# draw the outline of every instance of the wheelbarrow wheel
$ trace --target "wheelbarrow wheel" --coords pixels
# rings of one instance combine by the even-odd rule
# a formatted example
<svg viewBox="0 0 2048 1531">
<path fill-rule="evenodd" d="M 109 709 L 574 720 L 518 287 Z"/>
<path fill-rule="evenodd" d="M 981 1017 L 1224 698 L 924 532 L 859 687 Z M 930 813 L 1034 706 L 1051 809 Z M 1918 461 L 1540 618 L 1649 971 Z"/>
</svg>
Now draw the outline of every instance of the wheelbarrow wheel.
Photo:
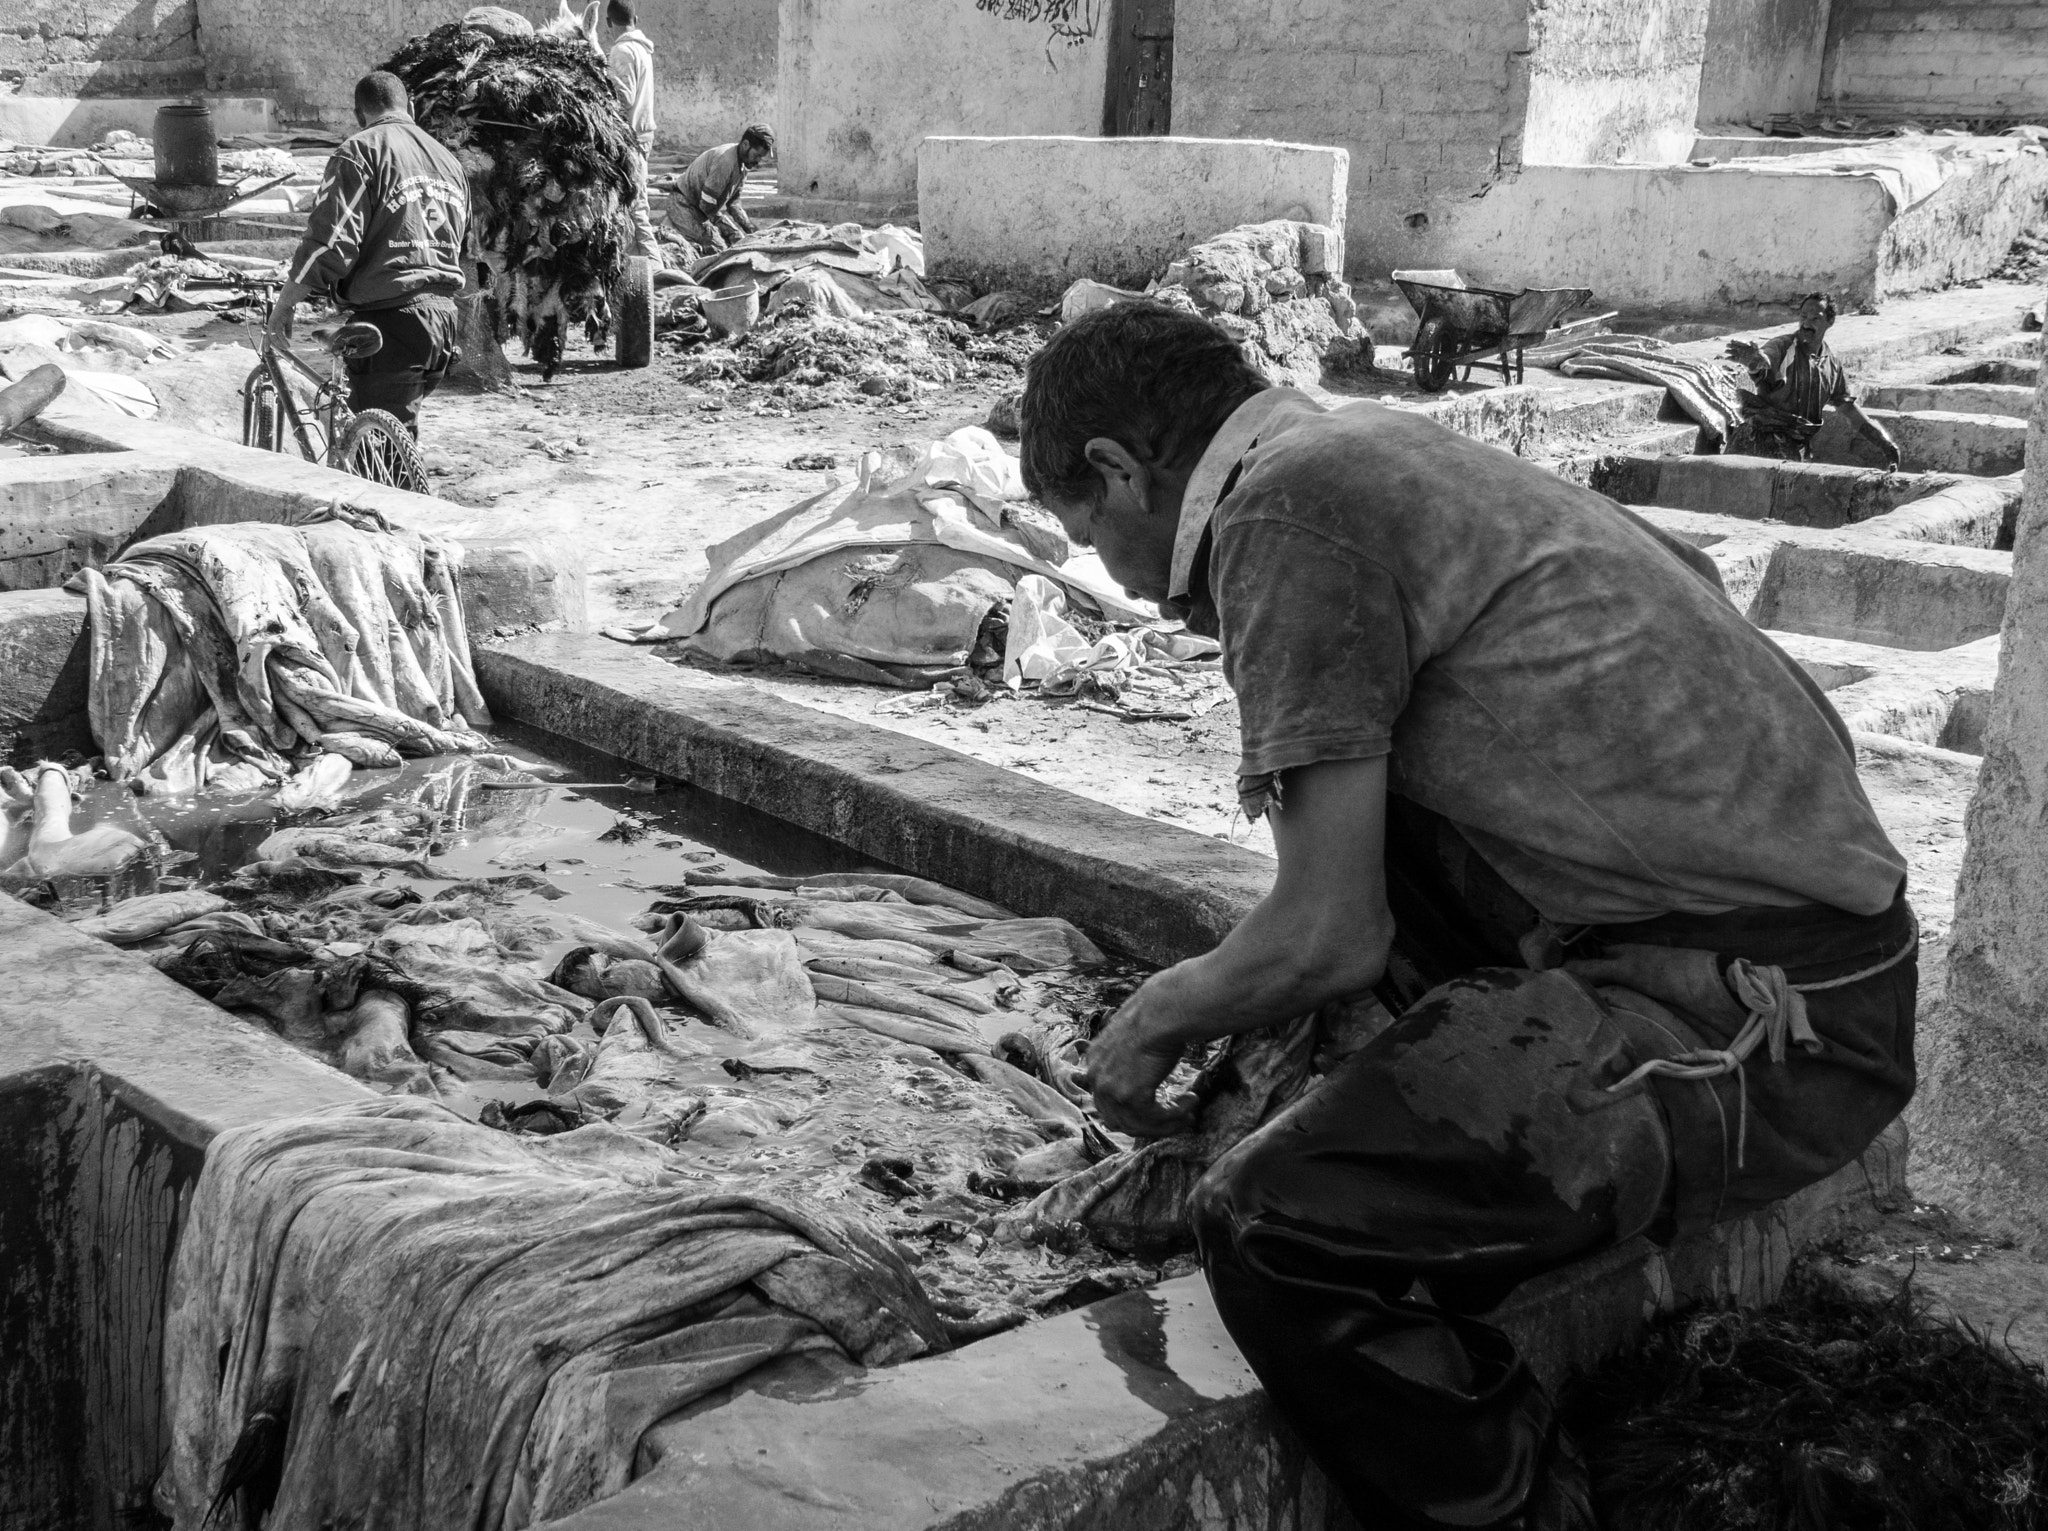
<svg viewBox="0 0 2048 1531">
<path fill-rule="evenodd" d="M 1454 365 L 1449 353 L 1445 321 L 1440 317 L 1432 317 L 1423 321 L 1410 348 L 1417 386 L 1423 391 L 1432 393 L 1442 391 L 1450 381 Z"/>
</svg>

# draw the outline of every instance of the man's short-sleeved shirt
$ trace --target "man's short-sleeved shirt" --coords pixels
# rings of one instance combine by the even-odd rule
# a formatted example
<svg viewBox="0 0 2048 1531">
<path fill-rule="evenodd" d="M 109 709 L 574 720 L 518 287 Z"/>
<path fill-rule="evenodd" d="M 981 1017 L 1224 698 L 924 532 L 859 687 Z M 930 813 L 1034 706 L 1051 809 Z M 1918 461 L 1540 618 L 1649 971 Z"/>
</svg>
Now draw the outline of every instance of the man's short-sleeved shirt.
<svg viewBox="0 0 2048 1531">
<path fill-rule="evenodd" d="M 1250 400 L 1214 438 L 1189 487 L 1175 561 L 1175 595 L 1188 592 L 1191 627 L 1216 633 L 1242 715 L 1242 775 L 1259 776 L 1325 760 L 1389 757 L 1389 789 L 1453 821 L 1482 856 L 1546 918 L 1558 924 L 1620 923 L 1664 914 L 1819 903 L 1870 915 L 1890 905 L 1906 870 L 1861 789 L 1848 732 L 1814 683 L 1727 600 L 1711 560 L 1601 496 L 1415 414 L 1361 402 L 1332 411 L 1285 389 Z"/>
</svg>

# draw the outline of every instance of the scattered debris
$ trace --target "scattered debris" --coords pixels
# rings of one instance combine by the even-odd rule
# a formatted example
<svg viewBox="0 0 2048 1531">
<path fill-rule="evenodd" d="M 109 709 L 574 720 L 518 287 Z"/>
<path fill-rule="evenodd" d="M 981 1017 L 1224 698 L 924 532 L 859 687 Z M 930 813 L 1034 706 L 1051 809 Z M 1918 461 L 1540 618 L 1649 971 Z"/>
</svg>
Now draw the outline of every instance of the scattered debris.
<svg viewBox="0 0 2048 1531">
<path fill-rule="evenodd" d="M 834 454 L 822 452 L 812 452 L 797 455 L 788 462 L 787 467 L 793 471 L 828 471 L 836 469 L 839 465 L 839 460 Z"/>
<path fill-rule="evenodd" d="M 954 318 L 916 314 L 876 314 L 845 318 L 798 310 L 725 344 L 703 346 L 687 354 L 680 369 L 683 382 L 710 385 L 761 384 L 763 396 L 804 410 L 856 403 L 865 398 L 896 402 L 917 398 L 922 385 L 1019 378 L 1047 332 L 1034 324 L 985 335 Z"/>
<path fill-rule="evenodd" d="M 1709 1309 L 1662 1321 L 1639 1353 L 1615 1359 L 1568 1389 L 1564 1415 L 1587 1455 L 1602 1523 L 1654 1531 L 1685 1527 L 1853 1526 L 1878 1531 L 2037 1525 L 2048 1510 L 2048 1386 L 2040 1367 L 2020 1360 L 1990 1337 L 1932 1320 L 1909 1288 L 1890 1301 L 1855 1297 L 1830 1280 L 1800 1271 L 1779 1304 L 1762 1310 Z"/>
</svg>

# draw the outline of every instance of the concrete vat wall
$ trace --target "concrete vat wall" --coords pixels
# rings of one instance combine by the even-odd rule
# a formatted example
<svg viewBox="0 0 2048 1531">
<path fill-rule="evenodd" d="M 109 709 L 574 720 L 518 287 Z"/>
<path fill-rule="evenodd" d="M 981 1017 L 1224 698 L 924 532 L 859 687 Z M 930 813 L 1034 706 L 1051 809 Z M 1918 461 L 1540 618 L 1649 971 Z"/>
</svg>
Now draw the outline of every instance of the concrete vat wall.
<svg viewBox="0 0 2048 1531">
<path fill-rule="evenodd" d="M 0 83 L 33 95 L 62 96 L 114 91 L 173 91 L 200 83 L 202 75 L 195 0 L 10 0 L 0 11 Z"/>
<path fill-rule="evenodd" d="M 1673 164 L 1684 159 L 1694 136 L 1709 17 L 1709 0 L 1581 0 L 1534 8 L 1530 18 L 1531 72 L 1521 154 L 1525 163 L 1558 164 L 1610 163 L 1620 160 Z"/>
<path fill-rule="evenodd" d="M 1349 156 L 1341 149 L 1269 141 L 1040 137 L 1036 138 L 926 138 L 919 152 L 918 197 L 929 271 L 991 288 L 1059 283 L 1082 277 L 1138 286 L 1189 245 L 1238 225 L 1283 217 L 1343 227 Z"/>
<path fill-rule="evenodd" d="M 978 8 L 973 0 L 780 0 L 778 161 L 783 195 L 797 199 L 902 204 L 917 195 L 919 142 L 929 135 L 1020 134 L 1097 134 L 1102 126 L 1108 41 L 1101 36 L 1071 46 L 1036 25 L 1007 21 Z M 1075 202 L 1087 199 L 1087 187 L 1068 188 Z"/>
<path fill-rule="evenodd" d="M 1982 770 L 1967 821 L 1967 847 L 1958 889 L 1945 996 L 1923 1027 L 1916 1150 L 1925 1145 L 1924 1193 L 2017 1227 L 2037 1248 L 2048 1241 L 2048 1009 L 2048 741 L 2048 381 L 2039 386 L 2031 422 L 2028 472 Z"/>
<path fill-rule="evenodd" d="M 2040 121 L 2048 112 L 2048 7 L 2018 0 L 1833 0 L 1822 92 L 1825 101 L 1843 109 L 1901 116 L 1962 115 Z"/>
<path fill-rule="evenodd" d="M 1591 287 L 1600 304 L 1676 312 L 1760 299 L 1781 301 L 1804 291 L 1827 290 L 1851 304 L 1871 302 L 1878 289 L 1877 251 L 1891 218 L 1890 200 L 1878 182 L 1865 178 L 1747 173 L 1738 169 L 1531 165 L 1445 218 L 1442 237 L 1468 278 L 1481 285 Z"/>
<path fill-rule="evenodd" d="M 1829 0 L 1712 0 L 1699 85 L 1699 122 L 1711 124 L 1749 122 L 1777 114 L 1803 113 L 1812 109 L 1819 95 L 1830 9 Z"/>
<path fill-rule="evenodd" d="M 315 6 L 302 0 L 196 0 L 208 87 L 274 93 L 288 116 L 343 129 L 351 125 L 351 92 L 356 79 L 397 50 L 406 40 L 465 14 L 470 0 L 332 0 Z M 639 0 L 640 23 L 656 47 L 658 142 L 670 145 L 727 141 L 750 121 L 771 119 L 774 99 L 775 0 Z M 553 17 L 556 7 L 541 0 L 511 0 L 508 8 L 538 20 Z"/>
</svg>

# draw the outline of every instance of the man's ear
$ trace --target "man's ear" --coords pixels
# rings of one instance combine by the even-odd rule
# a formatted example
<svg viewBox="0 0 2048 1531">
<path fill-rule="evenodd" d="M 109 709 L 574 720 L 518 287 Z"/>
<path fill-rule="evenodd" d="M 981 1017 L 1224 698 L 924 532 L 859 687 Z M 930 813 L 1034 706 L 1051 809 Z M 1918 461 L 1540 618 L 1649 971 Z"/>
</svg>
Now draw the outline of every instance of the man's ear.
<svg viewBox="0 0 2048 1531">
<path fill-rule="evenodd" d="M 1084 457 L 1101 477 L 1105 487 L 1105 503 L 1144 511 L 1149 509 L 1149 494 L 1152 478 L 1149 465 L 1123 443 L 1107 436 L 1090 438 L 1084 448 Z"/>
</svg>

